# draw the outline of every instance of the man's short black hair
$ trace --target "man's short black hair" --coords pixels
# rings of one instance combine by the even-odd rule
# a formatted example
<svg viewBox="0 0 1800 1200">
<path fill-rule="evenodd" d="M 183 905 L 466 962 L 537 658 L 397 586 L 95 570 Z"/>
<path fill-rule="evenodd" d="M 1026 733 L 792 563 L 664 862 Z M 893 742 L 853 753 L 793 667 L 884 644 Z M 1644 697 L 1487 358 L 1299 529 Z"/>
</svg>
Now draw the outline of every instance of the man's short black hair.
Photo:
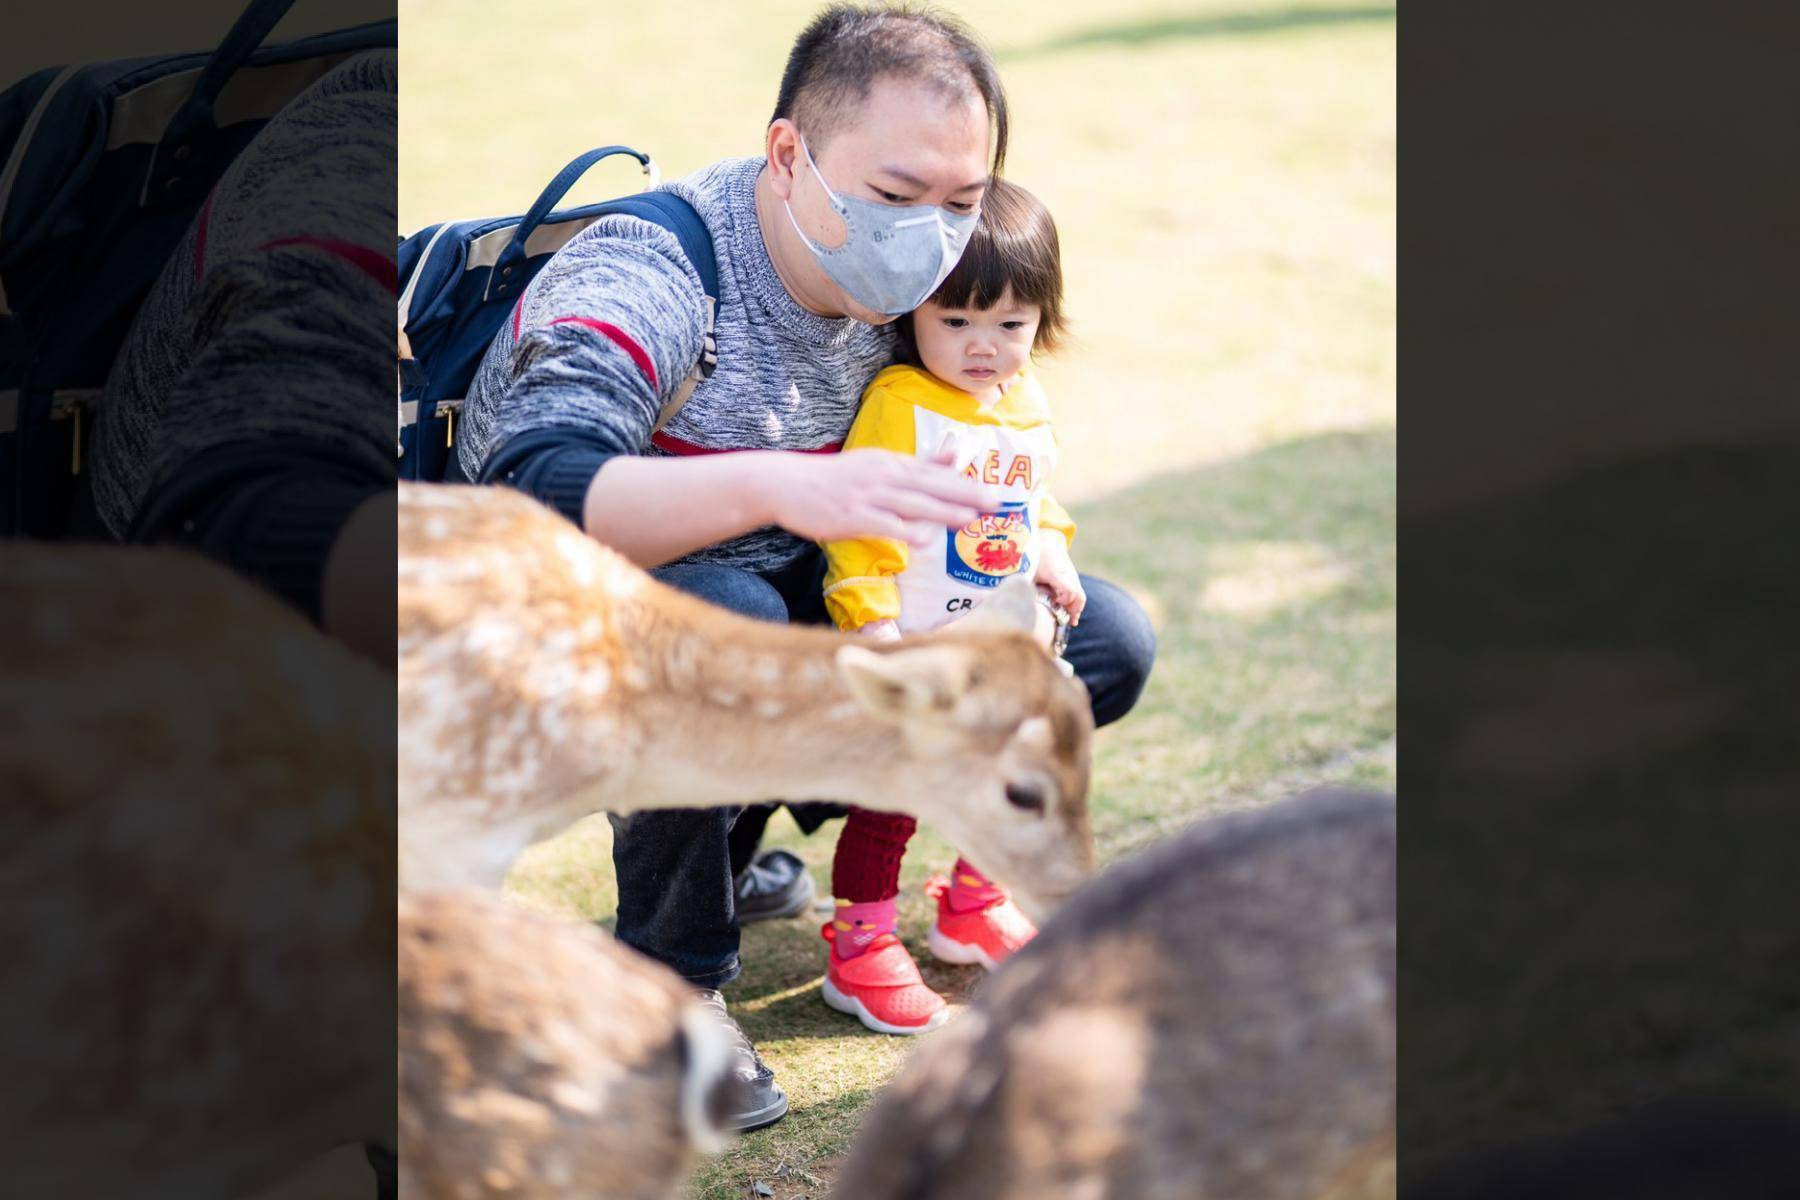
<svg viewBox="0 0 1800 1200">
<path fill-rule="evenodd" d="M 923 5 L 838 3 L 821 11 L 798 36 L 788 58 L 772 120 L 790 118 L 821 145 L 852 107 L 867 99 L 875 78 L 891 75 L 926 81 L 957 98 L 980 94 L 995 130 L 993 174 L 1002 172 L 1007 144 L 1008 122 L 1005 96 L 991 54 L 961 21 Z"/>
</svg>

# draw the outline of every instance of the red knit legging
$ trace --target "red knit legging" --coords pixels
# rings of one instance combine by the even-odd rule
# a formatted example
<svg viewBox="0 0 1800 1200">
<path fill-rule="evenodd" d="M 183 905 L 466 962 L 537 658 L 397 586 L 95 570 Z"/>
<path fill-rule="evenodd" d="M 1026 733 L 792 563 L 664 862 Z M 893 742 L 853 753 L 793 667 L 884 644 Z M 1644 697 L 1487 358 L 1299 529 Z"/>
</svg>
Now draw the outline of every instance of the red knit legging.
<svg viewBox="0 0 1800 1200">
<path fill-rule="evenodd" d="M 836 844 L 832 872 L 832 892 L 837 899 L 858 903 L 886 900 L 897 895 L 901 862 L 908 842 L 917 827 L 916 819 L 908 815 L 870 811 L 852 806 Z"/>
</svg>

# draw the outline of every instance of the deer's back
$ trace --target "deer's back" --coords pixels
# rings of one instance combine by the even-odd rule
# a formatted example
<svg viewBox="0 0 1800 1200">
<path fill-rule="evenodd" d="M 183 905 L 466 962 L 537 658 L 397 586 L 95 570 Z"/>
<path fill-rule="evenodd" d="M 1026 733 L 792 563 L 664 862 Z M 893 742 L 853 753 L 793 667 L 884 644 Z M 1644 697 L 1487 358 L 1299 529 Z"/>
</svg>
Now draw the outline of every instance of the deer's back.
<svg viewBox="0 0 1800 1200">
<path fill-rule="evenodd" d="M 1394 1117 L 1395 821 L 1391 798 L 1343 793 L 1312 795 L 1202 825 L 1110 870 L 1073 898 L 993 980 L 967 1015 L 921 1050 L 864 1127 L 836 1194 L 859 1200 L 1042 1197 L 1347 1197 L 1391 1191 Z"/>
</svg>

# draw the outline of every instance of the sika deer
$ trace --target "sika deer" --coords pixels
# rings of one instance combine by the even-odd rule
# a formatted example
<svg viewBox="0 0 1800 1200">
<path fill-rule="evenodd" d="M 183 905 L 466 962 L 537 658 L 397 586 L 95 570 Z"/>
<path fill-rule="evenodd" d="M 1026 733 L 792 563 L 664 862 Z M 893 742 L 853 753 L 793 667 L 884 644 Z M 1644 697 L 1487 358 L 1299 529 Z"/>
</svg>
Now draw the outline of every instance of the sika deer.
<svg viewBox="0 0 1800 1200">
<path fill-rule="evenodd" d="M 725 1140 L 715 1113 L 730 1101 L 729 1046 L 724 1032 L 674 973 L 611 939 L 592 925 L 535 913 L 490 891 L 401 895 L 399 909 L 400 1191 L 419 1200 L 530 1200 L 601 1195 L 626 1200 L 670 1198 L 694 1150 L 718 1150 Z"/>
<path fill-rule="evenodd" d="M 1092 722 L 1084 687 L 1063 675 L 1026 634 L 1036 616 L 1029 583 L 1002 587 L 971 619 L 937 635 L 884 646 L 860 646 L 831 631 L 785 627 L 742 618 L 663 586 L 529 497 L 500 487 L 402 485 L 399 507 L 399 665 L 401 879 L 405 887 L 498 886 L 520 850 L 591 813 L 675 806 L 709 807 L 778 798 L 838 800 L 922 816 L 1039 910 L 1074 890 L 1092 868 L 1086 801 Z"/>
<path fill-rule="evenodd" d="M 1104 873 L 1067 904 L 991 981 L 964 1016 L 922 1046 L 867 1120 L 832 1194 L 850 1200 L 1349 1200 L 1395 1193 L 1395 810 L 1391 796 L 1317 793 L 1206 823 Z"/>
</svg>

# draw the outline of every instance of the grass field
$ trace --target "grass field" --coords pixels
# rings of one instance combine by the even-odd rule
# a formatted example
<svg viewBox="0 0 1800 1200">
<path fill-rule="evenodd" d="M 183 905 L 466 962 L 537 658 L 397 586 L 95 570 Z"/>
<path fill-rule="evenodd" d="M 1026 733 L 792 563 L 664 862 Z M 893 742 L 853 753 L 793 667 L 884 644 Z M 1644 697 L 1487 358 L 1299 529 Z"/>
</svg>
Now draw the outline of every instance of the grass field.
<svg viewBox="0 0 1800 1200">
<path fill-rule="evenodd" d="M 997 50 L 1014 111 L 1009 175 L 1041 195 L 1060 223 L 1077 344 L 1041 372 L 1058 415 L 1067 460 L 1056 489 L 1080 522 L 1076 562 L 1133 590 L 1159 626 L 1159 663 L 1138 711 L 1100 736 L 1092 797 L 1101 856 L 1110 861 L 1208 812 L 1257 804 L 1314 781 L 1355 780 L 1391 787 L 1394 775 L 1395 32 L 1393 7 L 1363 5 L 1063 3 L 1051 6 L 999 0 L 952 4 Z M 440 218 L 521 211 L 566 158 L 589 146 L 622 140 L 652 152 L 669 177 L 731 154 L 757 154 L 787 43 L 815 7 L 810 2 L 597 6 L 550 0 L 513 16 L 494 2 L 403 0 L 400 225 L 407 230 Z M 754 926 L 744 934 L 744 973 L 726 995 L 793 1098 L 790 1117 L 702 1166 L 688 1187 L 694 1198 L 741 1197 L 760 1178 L 780 1197 L 821 1196 L 860 1116 L 912 1047 L 825 1009 L 817 994 L 824 947 L 813 918 Z M 594 819 L 530 853 L 512 886 L 533 904 L 603 920 L 614 908 L 607 825 Z M 924 953 L 923 877 L 949 864 L 950 849 L 927 829 L 906 859 L 901 928 L 933 983 L 961 1002 L 977 982 L 972 969 L 935 967 Z M 834 825 L 807 840 L 781 815 L 769 839 L 802 854 L 825 893 Z M 636 188 L 635 174 L 610 164 L 574 195 L 577 200 Z"/>
</svg>

